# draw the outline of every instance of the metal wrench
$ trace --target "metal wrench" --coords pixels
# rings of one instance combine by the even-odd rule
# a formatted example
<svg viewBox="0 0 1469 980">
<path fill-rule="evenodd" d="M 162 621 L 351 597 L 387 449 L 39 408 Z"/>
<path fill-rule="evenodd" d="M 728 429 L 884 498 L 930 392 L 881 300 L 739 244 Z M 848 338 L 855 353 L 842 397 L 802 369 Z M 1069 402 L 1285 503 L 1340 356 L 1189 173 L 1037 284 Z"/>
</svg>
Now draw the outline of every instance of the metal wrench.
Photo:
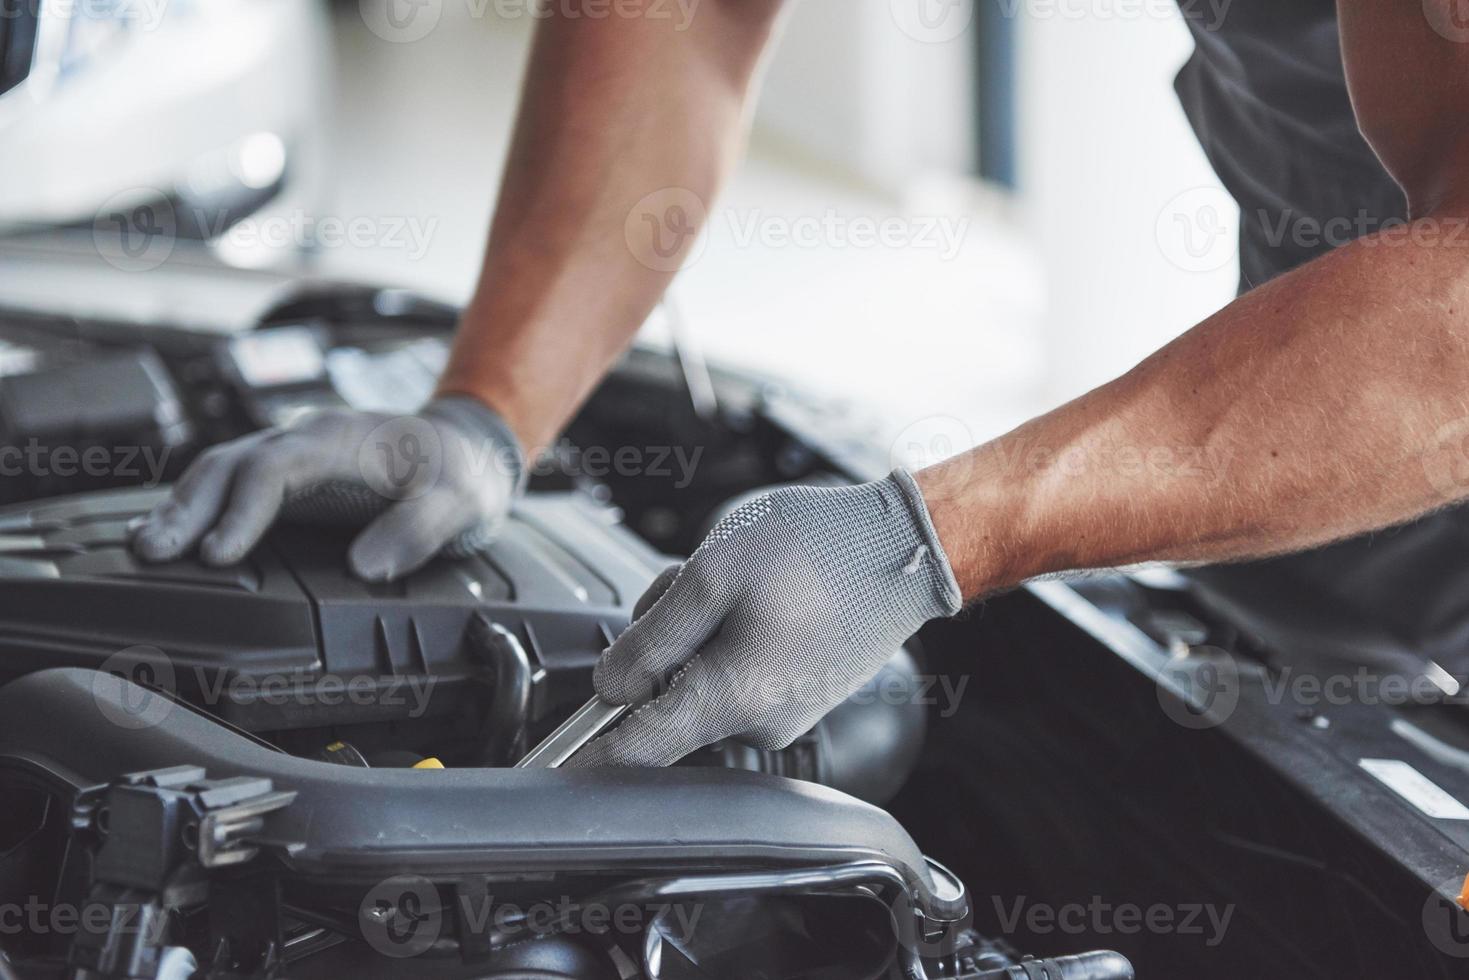
<svg viewBox="0 0 1469 980">
<path fill-rule="evenodd" d="M 560 766 L 598 735 L 618 721 L 629 709 L 629 705 L 612 705 L 595 696 L 578 709 L 563 723 L 515 764 L 515 768 L 554 768 Z"/>
</svg>

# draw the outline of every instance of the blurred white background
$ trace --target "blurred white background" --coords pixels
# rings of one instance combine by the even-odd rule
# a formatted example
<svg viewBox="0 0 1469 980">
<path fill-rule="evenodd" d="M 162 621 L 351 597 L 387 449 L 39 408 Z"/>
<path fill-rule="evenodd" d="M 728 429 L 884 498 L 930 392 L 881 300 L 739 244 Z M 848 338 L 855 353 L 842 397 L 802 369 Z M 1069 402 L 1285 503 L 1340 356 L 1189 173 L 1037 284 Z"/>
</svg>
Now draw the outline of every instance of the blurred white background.
<svg viewBox="0 0 1469 980">
<path fill-rule="evenodd" d="M 1167 240 L 1171 201 L 1197 188 L 1218 186 L 1174 99 L 1171 79 L 1192 48 L 1188 32 L 1172 6 L 1088 0 L 990 0 L 1016 15 L 1015 130 L 1018 186 L 1012 194 L 974 178 L 976 19 L 964 0 L 796 0 L 762 88 L 747 160 L 714 213 L 708 246 L 681 275 L 674 290 L 689 326 L 710 357 L 769 370 L 849 399 L 894 431 L 929 415 L 951 415 L 982 439 L 1111 377 L 1230 299 L 1237 274 L 1233 262 L 1200 271 Z M 463 298 L 476 272 L 533 19 L 475 15 L 466 0 L 444 0 L 440 22 L 425 38 L 409 43 L 388 43 L 368 29 L 355 3 L 337 8 L 339 70 L 332 136 L 333 208 L 352 213 L 428 213 L 440 218 L 428 254 L 414 262 L 399 252 L 334 252 L 323 259 L 339 271 L 395 279 Z M 829 215 L 846 222 L 906 217 L 910 240 L 903 248 L 859 247 L 835 233 L 815 245 L 749 240 L 751 228 L 789 227 Z M 923 222 L 942 219 L 961 232 L 957 248 L 931 247 Z"/>
<path fill-rule="evenodd" d="M 893 433 L 923 418 L 953 417 L 948 430 L 983 439 L 1117 374 L 1228 300 L 1236 277 L 1231 251 L 1192 252 L 1191 223 L 1222 196 L 1175 102 L 1170 82 L 1192 46 L 1178 11 L 1161 0 L 792 0 L 788 23 L 766 72 L 746 161 L 712 212 L 707 244 L 674 285 L 690 333 L 712 359 L 767 370 L 843 399 Z M 126 0 L 159 19 L 109 71 L 75 72 L 43 111 L 10 119 L 0 146 L 0 171 L 7 174 L 0 219 L 54 220 L 128 161 L 182 154 L 238 170 L 245 142 L 219 157 L 227 129 L 278 131 L 290 153 L 287 194 L 271 206 L 285 219 L 412 223 L 408 247 L 346 240 L 300 252 L 228 238 L 218 252 L 238 264 L 305 262 L 322 273 L 410 286 L 453 300 L 467 298 L 477 272 L 535 18 L 528 0 L 260 0 L 248 6 L 199 0 Z M 980 178 L 979 119 L 997 91 L 1013 106 L 1013 125 L 1003 129 L 1013 162 L 1013 188 Z M 146 79 L 169 110 L 151 127 L 132 123 L 122 93 Z M 384 5 L 418 3 L 413 32 L 384 29 Z M 1009 34 L 1012 68 L 993 61 L 996 40 Z M 146 169 L 127 174 L 129 185 L 164 181 Z M 14 114 L 26 104 L 13 92 L 0 107 Z M 868 240 L 879 226 L 895 233 L 883 243 Z M 667 339 L 657 317 L 645 335 Z M 164 45 L 188 48 L 173 64 Z M 291 43 L 268 44 L 272 29 Z"/>
</svg>

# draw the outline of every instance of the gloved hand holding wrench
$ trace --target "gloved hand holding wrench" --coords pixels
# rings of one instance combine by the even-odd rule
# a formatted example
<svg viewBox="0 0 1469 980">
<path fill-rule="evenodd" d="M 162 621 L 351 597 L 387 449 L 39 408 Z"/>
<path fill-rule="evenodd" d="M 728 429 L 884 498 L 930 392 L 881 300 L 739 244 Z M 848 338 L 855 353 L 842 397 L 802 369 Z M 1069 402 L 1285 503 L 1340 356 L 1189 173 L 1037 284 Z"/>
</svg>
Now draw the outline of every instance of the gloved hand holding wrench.
<svg viewBox="0 0 1469 980">
<path fill-rule="evenodd" d="M 870 678 L 925 621 L 957 612 L 961 595 L 916 483 L 901 469 L 884 480 L 854 487 L 789 487 L 750 501 L 721 520 L 683 566 L 661 575 L 645 596 L 634 622 L 607 651 L 594 674 L 598 696 L 521 765 L 566 764 L 573 767 L 612 765 L 664 766 L 705 745 L 731 737 L 765 749 L 783 749 Z M 575 745 L 625 713 L 622 723 L 578 752 Z"/>
</svg>

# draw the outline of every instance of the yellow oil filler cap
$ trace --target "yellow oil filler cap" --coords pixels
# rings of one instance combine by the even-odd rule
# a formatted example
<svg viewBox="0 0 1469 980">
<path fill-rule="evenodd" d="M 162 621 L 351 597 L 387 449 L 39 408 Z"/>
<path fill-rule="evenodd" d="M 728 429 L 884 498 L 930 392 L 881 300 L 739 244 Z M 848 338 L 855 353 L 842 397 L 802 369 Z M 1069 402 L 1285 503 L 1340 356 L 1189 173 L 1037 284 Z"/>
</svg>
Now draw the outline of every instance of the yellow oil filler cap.
<svg viewBox="0 0 1469 980">
<path fill-rule="evenodd" d="M 421 760 L 413 765 L 412 769 L 445 769 L 443 763 L 438 759 L 434 757 L 429 757 Z"/>
</svg>

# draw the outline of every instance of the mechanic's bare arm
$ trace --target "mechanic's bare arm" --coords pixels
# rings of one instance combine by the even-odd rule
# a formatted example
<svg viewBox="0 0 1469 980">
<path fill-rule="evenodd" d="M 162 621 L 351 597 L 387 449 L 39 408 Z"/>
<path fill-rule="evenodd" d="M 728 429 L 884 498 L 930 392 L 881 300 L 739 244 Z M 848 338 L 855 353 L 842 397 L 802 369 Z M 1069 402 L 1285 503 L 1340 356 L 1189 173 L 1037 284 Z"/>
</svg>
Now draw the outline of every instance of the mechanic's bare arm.
<svg viewBox="0 0 1469 980">
<path fill-rule="evenodd" d="M 474 395 L 502 414 L 530 453 L 550 442 L 655 306 L 672 275 L 640 263 L 626 240 L 625 222 L 642 197 L 665 188 L 685 188 L 706 203 L 714 196 L 740 149 L 746 95 L 781 5 L 780 0 L 711 0 L 690 6 L 687 21 L 673 4 L 649 2 L 644 16 L 568 16 L 567 4 L 552 5 L 536 36 L 517 125 L 480 281 L 462 321 L 440 392 Z"/>
<path fill-rule="evenodd" d="M 1296 549 L 1403 520 L 1469 494 L 1454 488 L 1469 421 L 1469 211 L 1469 46 L 1450 43 L 1430 30 L 1421 4 L 1389 0 L 1340 0 L 1351 84 L 1363 130 L 1410 198 L 1418 232 L 1385 234 L 1340 250 L 1240 300 L 1112 383 L 971 453 L 922 472 L 844 488 L 785 488 L 746 504 L 717 525 L 673 579 L 655 582 L 648 611 L 619 636 L 597 667 L 596 690 L 608 702 L 645 704 L 571 760 L 573 765 L 660 765 L 720 738 L 739 738 L 764 749 L 783 747 L 875 671 L 892 650 L 930 618 L 955 612 L 963 601 L 1050 572 L 1158 559 L 1219 560 Z"/>
<path fill-rule="evenodd" d="M 354 573 L 368 580 L 396 579 L 441 553 L 458 554 L 483 548 L 498 531 L 525 472 L 525 461 L 550 442 L 651 310 L 669 279 L 680 253 L 637 260 L 624 228 L 643 197 L 667 187 L 711 200 L 739 145 L 746 93 L 778 12 L 781 0 L 710 0 L 684 5 L 632 0 L 584 11 L 574 2 L 553 4 L 537 35 L 505 180 L 477 293 L 461 320 L 454 351 L 437 396 L 411 419 L 347 409 L 319 411 L 290 426 L 253 434 L 203 453 L 134 533 L 134 549 L 146 560 L 170 561 L 195 548 L 211 564 L 240 561 L 280 515 L 304 522 L 364 526 L 347 555 Z M 701 209 L 691 208 L 676 244 L 689 248 Z"/>
<path fill-rule="evenodd" d="M 1451 42 L 1433 31 L 1421 5 L 1390 0 L 1340 0 L 1341 27 L 1351 90 L 1362 130 L 1408 196 L 1414 224 L 1348 245 L 1251 293 L 1156 353 L 1127 375 L 991 443 L 917 476 L 964 595 L 975 597 L 1047 573 L 1152 560 L 1216 561 L 1298 549 L 1397 523 L 1468 495 L 1453 479 L 1469 429 L 1469 71 L 1469 45 Z"/>
</svg>

